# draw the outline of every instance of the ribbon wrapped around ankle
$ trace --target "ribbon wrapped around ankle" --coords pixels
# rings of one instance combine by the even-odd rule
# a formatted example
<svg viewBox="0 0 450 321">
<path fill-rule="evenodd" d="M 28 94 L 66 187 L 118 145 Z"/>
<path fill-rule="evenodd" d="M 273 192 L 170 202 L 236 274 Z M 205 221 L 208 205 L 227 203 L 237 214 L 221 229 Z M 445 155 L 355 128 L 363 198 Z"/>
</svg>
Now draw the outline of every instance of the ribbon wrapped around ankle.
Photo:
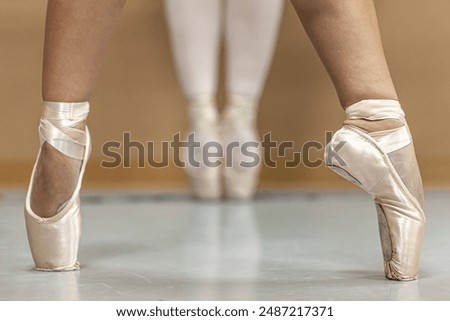
<svg viewBox="0 0 450 321">
<path fill-rule="evenodd" d="M 373 121 L 373 120 L 396 119 L 400 121 L 405 124 L 406 123 L 405 116 L 404 112 L 400 105 L 399 101 L 395 100 L 381 99 L 366 99 L 358 102 L 350 106 L 345 109 L 347 119 L 364 119 Z"/>
<path fill-rule="evenodd" d="M 89 102 L 79 102 L 75 103 L 67 102 L 44 102 L 44 107 L 40 121 L 39 130 L 40 141 L 41 145 L 46 141 L 56 149 L 65 155 L 74 159 L 83 160 L 86 143 L 86 132 L 75 127 L 85 122 L 89 113 Z"/>
<path fill-rule="evenodd" d="M 401 127 L 369 133 L 370 136 L 376 140 L 387 154 L 400 149 L 408 145 L 412 142 L 411 134 L 407 125 L 404 112 L 399 102 L 395 100 L 387 100 L 369 99 L 367 100 L 363 100 L 348 107 L 345 110 L 347 118 L 353 120 L 362 119 L 372 121 L 391 119 L 399 120 L 403 125 Z"/>
</svg>

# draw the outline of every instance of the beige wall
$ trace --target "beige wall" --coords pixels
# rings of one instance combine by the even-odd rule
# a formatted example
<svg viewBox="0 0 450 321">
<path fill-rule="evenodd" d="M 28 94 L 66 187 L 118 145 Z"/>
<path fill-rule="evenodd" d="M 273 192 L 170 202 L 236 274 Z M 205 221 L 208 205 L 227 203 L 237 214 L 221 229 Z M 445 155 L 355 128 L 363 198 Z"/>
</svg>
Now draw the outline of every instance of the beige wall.
<svg viewBox="0 0 450 321">
<path fill-rule="evenodd" d="M 104 158 L 101 153 L 102 144 L 110 140 L 120 140 L 123 132 L 131 132 L 133 139 L 143 141 L 153 140 L 157 142 L 170 139 L 173 134 L 186 128 L 183 100 L 173 69 L 168 43 L 168 37 L 160 0 L 129 0 L 110 48 L 91 103 L 93 107 L 89 123 L 93 138 L 93 151 L 85 181 L 87 186 L 161 186 L 165 187 L 186 185 L 182 170 L 172 167 L 165 169 L 102 169 L 99 164 Z M 426 1 L 426 0 L 376 1 L 388 61 L 413 133 L 425 184 L 429 187 L 450 185 L 450 171 L 446 168 L 450 161 L 449 137 L 450 101 L 450 2 L 445 0 Z M 0 186 L 25 186 L 38 148 L 37 125 L 40 109 L 40 84 L 45 1 L 1 0 L 0 5 L 0 104 L 2 108 L 0 120 L 1 145 L 0 164 Z M 305 35 L 288 1 L 274 62 L 261 103 L 259 121 L 261 134 L 270 131 L 276 140 L 292 140 L 299 151 L 307 140 L 324 141 L 324 131 L 338 129 L 343 117 L 333 87 Z M 332 187 L 350 185 L 322 167 L 317 169 L 308 169 L 302 166 L 295 169 L 263 169 L 262 185 Z M 223 89 L 220 96 L 223 101 Z"/>
</svg>

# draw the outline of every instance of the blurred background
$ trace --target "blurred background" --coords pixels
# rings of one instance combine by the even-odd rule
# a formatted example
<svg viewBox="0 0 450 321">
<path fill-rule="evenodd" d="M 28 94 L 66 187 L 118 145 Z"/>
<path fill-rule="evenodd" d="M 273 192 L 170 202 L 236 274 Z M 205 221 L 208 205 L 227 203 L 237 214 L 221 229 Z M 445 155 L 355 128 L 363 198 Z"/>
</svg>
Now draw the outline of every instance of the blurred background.
<svg viewBox="0 0 450 321">
<path fill-rule="evenodd" d="M 84 183 L 87 188 L 183 188 L 188 186 L 183 170 L 172 165 L 166 168 L 138 168 L 136 159 L 130 168 L 107 169 L 100 166 L 101 162 L 108 159 L 102 152 L 102 145 L 109 141 L 122 141 L 123 132 L 130 132 L 132 140 L 143 142 L 154 141 L 156 147 L 163 141 L 170 141 L 176 132 L 186 133 L 187 125 L 184 100 L 176 76 L 169 45 L 168 33 L 161 0 L 129 0 L 122 15 L 91 100 L 92 111 L 88 120 L 94 144 Z M 381 0 L 376 3 L 387 59 L 413 134 L 420 167 L 426 188 L 444 188 L 450 186 L 450 149 L 448 140 L 450 136 L 450 24 L 450 2 L 445 0 L 417 1 L 403 0 L 391 1 Z M 0 160 L 0 188 L 26 188 L 39 145 L 37 127 L 41 109 L 41 69 L 46 1 L 2 0 L 0 4 L 0 96 L 1 114 L 0 121 L 1 147 Z M 279 141 L 293 141 L 297 153 L 309 140 L 325 144 L 325 132 L 338 130 L 344 117 L 331 83 L 303 30 L 291 5 L 287 1 L 274 60 L 260 105 L 259 130 L 262 135 L 270 131 L 273 139 Z M 263 168 L 260 185 L 264 187 L 337 188 L 353 188 L 350 184 L 322 166 L 312 169 L 301 165 L 296 168 Z M 322 157 L 323 150 L 309 156 L 313 159 Z M 222 81 L 218 100 L 224 100 Z M 159 159 L 160 148 L 154 158 Z"/>
</svg>

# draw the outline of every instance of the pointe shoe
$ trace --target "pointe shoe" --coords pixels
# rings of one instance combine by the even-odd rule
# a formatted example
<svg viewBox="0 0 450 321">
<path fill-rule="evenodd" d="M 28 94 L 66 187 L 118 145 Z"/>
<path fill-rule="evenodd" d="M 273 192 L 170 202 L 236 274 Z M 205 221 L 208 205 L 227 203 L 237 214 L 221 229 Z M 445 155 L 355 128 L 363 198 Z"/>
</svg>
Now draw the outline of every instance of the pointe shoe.
<svg viewBox="0 0 450 321">
<path fill-rule="evenodd" d="M 420 175 L 416 160 L 411 136 L 402 109 L 397 101 L 383 100 L 366 100 L 346 108 L 347 119 L 381 120 L 386 119 L 396 119 L 403 123 L 402 127 L 388 130 L 370 133 L 352 125 L 345 125 L 336 132 L 327 146 L 325 154 L 326 165 L 335 172 L 363 189 L 371 195 L 374 201 L 378 216 L 379 228 L 386 278 L 394 280 L 407 281 L 416 279 L 418 274 L 421 248 L 425 225 L 425 215 L 423 209 L 423 193 Z"/>
<path fill-rule="evenodd" d="M 202 152 L 205 144 L 219 143 L 217 112 L 212 97 L 208 96 L 201 96 L 191 100 L 188 109 L 189 122 L 191 128 L 192 142 L 201 143 L 194 150 L 194 155 L 184 155 L 184 160 L 186 164 L 185 171 L 189 180 L 191 188 L 191 192 L 194 198 L 206 200 L 215 200 L 220 198 L 222 193 L 220 179 L 220 166 L 215 167 L 205 164 L 204 156 Z M 193 158 L 199 164 L 192 164 L 189 160 Z M 207 161 L 213 162 L 217 160 L 212 158 Z M 191 152 L 194 149 L 188 148 Z"/>
<path fill-rule="evenodd" d="M 43 114 L 40 121 L 39 131 L 41 146 L 37 160 L 39 159 L 43 143 L 46 142 L 66 156 L 76 159 L 82 160 L 81 168 L 75 190 L 67 202 L 60 207 L 54 216 L 47 218 L 40 217 L 31 209 L 30 200 L 38 160 L 34 166 L 25 203 L 25 219 L 28 239 L 36 271 L 70 271 L 79 269 L 77 258 L 79 244 L 81 233 L 80 190 L 83 176 L 91 149 L 91 142 L 87 125 L 84 131 L 72 127 L 86 120 L 89 110 L 89 102 L 75 103 L 67 103 L 45 102 Z"/>
<path fill-rule="evenodd" d="M 236 199 L 248 199 L 253 197 L 256 191 L 259 179 L 261 158 L 261 152 L 259 146 L 260 139 L 256 127 L 256 104 L 252 101 L 244 97 L 238 96 L 233 96 L 229 105 L 225 110 L 223 119 L 221 123 L 221 135 L 224 149 L 225 159 L 223 170 L 223 174 L 226 197 Z"/>
</svg>

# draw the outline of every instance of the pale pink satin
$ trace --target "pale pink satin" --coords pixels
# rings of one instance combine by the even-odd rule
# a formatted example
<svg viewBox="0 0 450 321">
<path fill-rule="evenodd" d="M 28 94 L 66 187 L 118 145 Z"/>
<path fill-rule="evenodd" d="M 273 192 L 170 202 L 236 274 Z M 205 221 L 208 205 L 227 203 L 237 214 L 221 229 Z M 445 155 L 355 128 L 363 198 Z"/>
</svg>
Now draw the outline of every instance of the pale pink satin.
<svg viewBox="0 0 450 321">
<path fill-rule="evenodd" d="M 397 280 L 412 280 L 417 278 L 419 267 L 420 256 L 425 224 L 425 216 L 422 203 L 423 197 L 420 174 L 416 165 L 415 155 L 411 137 L 402 109 L 397 101 L 381 100 L 370 100 L 360 102 L 347 108 L 347 119 L 364 119 L 368 120 L 391 119 L 398 119 L 405 125 L 397 129 L 374 133 L 368 133 L 352 125 L 345 125 L 335 133 L 326 150 L 325 159 L 328 166 L 340 175 L 356 184 L 368 192 L 372 196 L 376 206 L 379 222 L 380 236 L 385 264 L 385 273 L 387 278 Z M 336 151 L 340 158 L 334 157 L 332 151 Z M 400 177 L 399 173 L 409 173 Z M 410 191 L 407 186 L 415 186 Z M 416 166 L 407 169 L 412 164 Z"/>
<path fill-rule="evenodd" d="M 25 217 L 28 239 L 36 270 L 49 271 L 64 271 L 75 270 L 79 268 L 77 257 L 81 231 L 80 192 L 82 180 L 91 149 L 91 142 L 88 127 L 84 131 L 72 127 L 86 121 L 89 110 L 89 102 L 71 103 L 45 102 L 39 129 L 41 144 L 47 142 L 65 155 L 82 161 L 79 177 L 75 190 L 70 199 L 59 209 L 57 214 L 49 218 L 40 217 L 33 212 L 30 205 L 30 199 L 37 163 L 34 166 L 25 203 Z"/>
</svg>

